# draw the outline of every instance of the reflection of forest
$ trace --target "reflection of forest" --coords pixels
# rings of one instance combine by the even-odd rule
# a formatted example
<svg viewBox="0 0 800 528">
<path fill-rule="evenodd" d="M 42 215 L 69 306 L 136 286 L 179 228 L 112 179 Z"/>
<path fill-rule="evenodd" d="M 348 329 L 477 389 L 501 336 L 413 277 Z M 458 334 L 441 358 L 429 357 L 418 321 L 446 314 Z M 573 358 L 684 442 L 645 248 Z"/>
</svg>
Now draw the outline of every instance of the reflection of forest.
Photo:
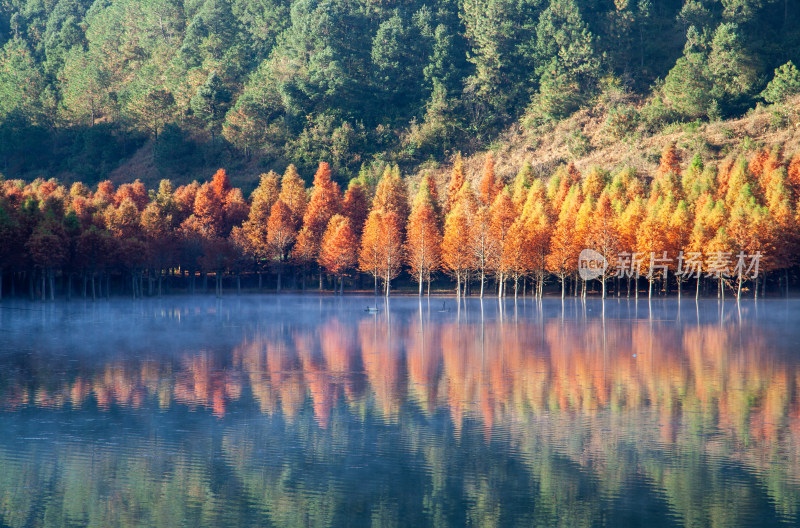
<svg viewBox="0 0 800 528">
<path fill-rule="evenodd" d="M 62 412 L 144 413 L 156 422 L 177 409 L 207 410 L 199 437 L 189 440 L 176 433 L 128 435 L 116 448 L 105 447 L 97 440 L 65 442 L 45 449 L 41 444 L 0 442 L 0 523 L 12 526 L 65 524 L 69 521 L 129 525 L 220 524 L 331 525 L 354 519 L 359 523 L 383 525 L 390 519 L 406 519 L 399 524 L 512 524 L 613 525 L 657 516 L 661 523 L 691 526 L 797 522 L 800 499 L 800 403 L 797 396 L 800 366 L 775 351 L 771 336 L 758 326 L 743 324 L 677 325 L 673 322 L 593 320 L 432 324 L 416 318 L 366 318 L 355 326 L 333 316 L 315 332 L 289 326 L 264 329 L 248 337 L 227 356 L 208 351 L 186 352 L 178 361 L 120 360 L 65 377 L 20 369 L 0 387 L 4 421 L 17 420 L 29 408 Z"/>
</svg>

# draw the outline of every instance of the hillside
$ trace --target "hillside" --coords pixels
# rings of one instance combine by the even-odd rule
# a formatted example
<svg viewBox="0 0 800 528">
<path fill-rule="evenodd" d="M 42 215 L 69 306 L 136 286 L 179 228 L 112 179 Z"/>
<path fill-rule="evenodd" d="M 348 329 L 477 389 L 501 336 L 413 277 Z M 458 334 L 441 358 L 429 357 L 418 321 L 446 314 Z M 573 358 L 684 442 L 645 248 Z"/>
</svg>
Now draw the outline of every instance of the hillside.
<svg viewBox="0 0 800 528">
<path fill-rule="evenodd" d="M 247 191 L 254 187 L 256 175 L 294 164 L 307 179 L 324 160 L 341 186 L 365 170 L 379 173 L 381 164 L 397 164 L 405 175 L 448 164 L 456 151 L 467 155 L 509 148 L 508 164 L 527 149 L 546 170 L 561 160 L 576 159 L 579 165 L 628 163 L 645 169 L 662 142 L 685 136 L 700 123 L 732 122 L 730 133 L 713 124 L 695 131 L 687 150 L 715 149 L 737 138 L 770 141 L 761 129 L 739 132 L 737 122 L 762 103 L 786 106 L 787 99 L 800 92 L 800 25 L 800 4 L 783 0 L 615 0 L 192 0 L 9 0 L 0 7 L 0 171 L 7 178 L 51 178 L 95 184 L 107 178 L 118 183 L 138 178 L 151 183 L 166 177 L 180 183 L 204 178 L 224 166 Z"/>
</svg>

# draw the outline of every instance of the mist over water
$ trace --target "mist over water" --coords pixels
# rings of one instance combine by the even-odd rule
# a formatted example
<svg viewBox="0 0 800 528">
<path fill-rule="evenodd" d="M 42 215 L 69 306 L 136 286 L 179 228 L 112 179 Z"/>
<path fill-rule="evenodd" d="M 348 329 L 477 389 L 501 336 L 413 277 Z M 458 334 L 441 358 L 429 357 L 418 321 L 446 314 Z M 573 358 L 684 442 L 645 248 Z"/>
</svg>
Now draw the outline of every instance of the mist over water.
<svg viewBox="0 0 800 528">
<path fill-rule="evenodd" d="M 542 300 L 444 299 L 302 296 L 249 296 L 223 298 L 173 297 L 157 300 L 41 304 L 4 301 L 0 308 L 0 526 L 327 526 L 336 525 L 637 526 L 795 526 L 800 520 L 800 301 L 718 302 L 546 299 Z"/>
</svg>

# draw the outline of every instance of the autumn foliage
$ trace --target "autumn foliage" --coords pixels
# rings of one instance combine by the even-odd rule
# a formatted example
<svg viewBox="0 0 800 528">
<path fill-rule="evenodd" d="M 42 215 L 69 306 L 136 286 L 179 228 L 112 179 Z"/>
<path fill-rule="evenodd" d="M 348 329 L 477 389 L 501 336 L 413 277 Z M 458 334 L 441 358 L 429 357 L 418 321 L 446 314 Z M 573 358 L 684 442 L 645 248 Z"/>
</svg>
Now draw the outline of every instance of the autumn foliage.
<svg viewBox="0 0 800 528">
<path fill-rule="evenodd" d="M 458 295 L 469 294 L 474 283 L 504 296 L 510 285 L 515 295 L 529 291 L 542 296 L 547 283 L 557 282 L 562 296 L 584 294 L 593 289 L 604 295 L 638 295 L 643 286 L 649 296 L 682 291 L 688 282 L 696 294 L 724 295 L 725 291 L 763 293 L 768 286 L 785 294 L 800 255 L 798 201 L 800 197 L 800 154 L 785 156 L 780 150 L 761 148 L 748 158 L 728 159 L 713 167 L 698 156 L 684 162 L 676 145 L 668 145 L 652 178 L 626 167 L 611 173 L 595 166 L 583 174 L 572 164 L 561 166 L 548 178 L 535 177 L 530 164 L 523 165 L 512 181 L 497 174 L 494 156 L 487 154 L 482 168 L 468 174 L 460 156 L 441 182 L 429 171 L 417 181 L 404 180 L 397 166 L 386 166 L 378 181 L 360 178 L 350 181 L 343 197 L 328 164 L 321 162 L 309 190 L 293 165 L 282 175 L 262 174 L 257 187 L 247 199 L 222 168 L 208 181 L 174 187 L 167 179 L 151 192 L 139 181 L 116 187 L 107 180 L 92 188 L 77 182 L 67 188 L 54 180 L 0 181 L 0 295 L 24 293 L 42 299 L 54 299 L 57 292 L 103 298 L 114 292 L 139 297 L 181 286 L 192 293 L 213 278 L 218 296 L 222 294 L 224 278 L 233 277 L 240 289 L 242 276 L 275 277 L 278 291 L 287 272 L 294 288 L 318 271 L 321 288 L 327 277 L 335 277 L 342 292 L 345 279 L 359 285 L 365 273 L 388 294 L 394 280 L 403 275 L 418 285 L 420 295 L 438 274 L 452 277 Z M 591 248 L 607 260 L 605 272 L 591 281 L 579 277 L 577 254 Z M 762 254 L 759 278 L 736 272 L 738 255 Z M 698 274 L 684 273 L 687 263 L 702 264 Z M 726 270 L 727 275 L 714 274 L 713 266 Z M 448 189 L 441 199 L 436 188 Z"/>
</svg>

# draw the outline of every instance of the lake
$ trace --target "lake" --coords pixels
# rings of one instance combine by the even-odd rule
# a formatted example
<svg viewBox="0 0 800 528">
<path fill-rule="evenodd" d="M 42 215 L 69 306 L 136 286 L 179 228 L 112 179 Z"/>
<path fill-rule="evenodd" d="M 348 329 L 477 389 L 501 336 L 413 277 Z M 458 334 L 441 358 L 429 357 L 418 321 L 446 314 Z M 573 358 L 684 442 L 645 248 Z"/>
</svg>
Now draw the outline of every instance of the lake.
<svg viewBox="0 0 800 528">
<path fill-rule="evenodd" d="M 735 302 L 658 300 L 564 300 L 433 299 L 310 296 L 170 297 L 162 299 L 40 304 L 4 301 L 0 308 L 0 525 L 5 526 L 640 526 L 797 526 L 800 513 L 800 301 Z"/>
</svg>

